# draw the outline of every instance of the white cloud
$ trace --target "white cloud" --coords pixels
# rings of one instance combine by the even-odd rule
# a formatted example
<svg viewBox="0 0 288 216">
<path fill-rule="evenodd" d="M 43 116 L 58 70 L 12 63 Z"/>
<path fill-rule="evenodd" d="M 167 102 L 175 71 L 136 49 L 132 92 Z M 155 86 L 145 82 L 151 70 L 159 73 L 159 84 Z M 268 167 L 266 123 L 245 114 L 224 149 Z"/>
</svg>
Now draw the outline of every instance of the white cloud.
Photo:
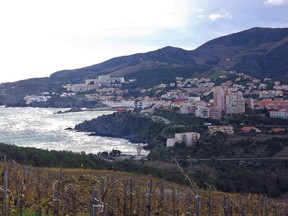
<svg viewBox="0 0 288 216">
<path fill-rule="evenodd" d="M 204 8 L 200 8 L 197 10 L 199 13 L 203 13 L 204 12 Z"/>
<path fill-rule="evenodd" d="M 264 4 L 273 5 L 281 5 L 288 4 L 288 0 L 265 0 L 264 3 Z"/>
<path fill-rule="evenodd" d="M 196 16 L 199 18 L 204 18 L 205 17 L 204 12 L 204 8 L 199 8 L 197 11 L 198 15 Z"/>
<path fill-rule="evenodd" d="M 228 12 L 216 12 L 218 13 L 213 13 L 209 15 L 209 19 L 213 21 L 216 21 L 220 19 L 225 19 L 223 18 L 228 19 L 232 19 L 232 15 Z"/>
</svg>

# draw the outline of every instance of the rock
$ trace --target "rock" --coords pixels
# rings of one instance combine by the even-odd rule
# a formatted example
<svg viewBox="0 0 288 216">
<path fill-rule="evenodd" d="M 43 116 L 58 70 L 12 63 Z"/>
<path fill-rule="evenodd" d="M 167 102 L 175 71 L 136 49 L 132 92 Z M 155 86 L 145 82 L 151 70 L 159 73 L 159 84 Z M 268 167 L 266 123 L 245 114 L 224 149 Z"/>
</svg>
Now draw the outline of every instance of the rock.
<svg viewBox="0 0 288 216">
<path fill-rule="evenodd" d="M 151 143 L 153 139 L 163 130 L 164 124 L 162 123 L 158 123 L 153 121 L 149 118 L 138 115 L 126 113 L 112 113 L 114 114 L 100 116 L 97 118 L 89 121 L 85 121 L 82 123 L 75 126 L 75 130 L 80 131 L 87 132 L 91 132 L 91 135 L 106 136 L 113 137 L 117 137 L 126 139 L 136 143 Z"/>
</svg>

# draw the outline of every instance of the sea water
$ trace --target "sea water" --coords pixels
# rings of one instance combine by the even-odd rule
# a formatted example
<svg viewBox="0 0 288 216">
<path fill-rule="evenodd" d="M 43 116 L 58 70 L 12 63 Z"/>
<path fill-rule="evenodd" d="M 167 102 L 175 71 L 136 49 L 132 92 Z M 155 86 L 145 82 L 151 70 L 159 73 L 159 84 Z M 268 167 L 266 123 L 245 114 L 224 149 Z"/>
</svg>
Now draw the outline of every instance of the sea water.
<svg viewBox="0 0 288 216">
<path fill-rule="evenodd" d="M 95 136 L 89 136 L 89 134 L 82 132 L 77 132 L 73 130 L 67 130 L 67 128 L 74 128 L 75 125 L 86 120 L 90 120 L 99 116 L 104 115 L 111 114 L 113 111 L 94 111 L 72 112 L 68 112 L 60 114 L 55 114 L 56 112 L 65 110 L 66 109 L 46 108 L 10 108 L 0 107 L 0 143 L 13 144 L 17 146 L 28 147 L 32 147 L 51 150 L 62 150 L 76 152 L 81 152 L 97 154 L 99 152 L 107 151 L 109 152 L 114 149 L 120 150 L 123 154 L 136 155 L 136 148 L 137 144 L 131 142 L 124 139 Z"/>
</svg>

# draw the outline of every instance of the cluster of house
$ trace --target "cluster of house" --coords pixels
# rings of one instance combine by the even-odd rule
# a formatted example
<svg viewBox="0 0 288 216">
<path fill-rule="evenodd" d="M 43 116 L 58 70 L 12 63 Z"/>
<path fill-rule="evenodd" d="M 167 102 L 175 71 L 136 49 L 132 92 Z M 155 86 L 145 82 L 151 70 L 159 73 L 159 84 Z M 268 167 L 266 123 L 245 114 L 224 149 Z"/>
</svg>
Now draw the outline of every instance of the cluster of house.
<svg viewBox="0 0 288 216">
<path fill-rule="evenodd" d="M 86 100 L 91 101 L 97 100 L 111 108 L 117 108 L 117 111 L 122 112 L 127 109 L 141 108 L 141 114 L 151 116 L 154 114 L 155 109 L 162 107 L 171 109 L 176 108 L 183 114 L 188 114 L 192 113 L 196 116 L 203 118 L 220 119 L 225 115 L 243 114 L 247 108 L 260 110 L 265 109 L 269 111 L 270 117 L 288 119 L 288 101 L 283 99 L 288 90 L 288 85 L 281 85 L 280 81 L 274 81 L 271 90 L 271 79 L 260 80 L 244 74 L 230 71 L 226 75 L 222 75 L 217 78 L 221 81 L 217 84 L 206 78 L 197 78 L 185 79 L 181 77 L 176 77 L 175 82 L 168 84 L 160 84 L 154 87 L 146 89 L 140 89 L 140 93 L 144 95 L 152 95 L 149 93 L 154 93 L 155 97 L 144 96 L 136 98 L 125 99 L 124 94 L 129 93 L 127 89 L 123 89 L 123 83 L 132 82 L 136 80 L 125 81 L 124 77 L 113 77 L 109 75 L 104 75 L 100 76 L 96 79 L 88 79 L 82 84 L 68 84 L 64 86 L 67 92 L 62 92 L 59 97 L 73 97 L 79 93 L 81 94 L 84 92 Z M 192 146 L 200 138 L 200 134 L 195 132 L 187 132 L 183 133 L 176 133 L 173 138 L 168 138 L 166 143 L 167 147 L 173 146 L 177 143 L 181 143 L 187 146 Z M 27 95 L 24 99 L 28 105 L 34 102 L 45 102 L 57 93 L 44 92 L 39 95 Z M 234 127 L 230 125 L 208 125 L 208 132 L 212 134 L 218 132 L 229 134 L 234 134 Z M 249 126 L 242 126 L 241 131 L 245 133 L 253 131 L 257 133 L 261 131 L 257 128 Z M 279 133 L 287 130 L 282 128 L 274 128 L 270 132 Z M 211 94 L 213 97 L 208 102 L 200 99 Z M 228 76 L 235 76 L 234 80 L 225 80 Z M 270 87 L 266 83 L 270 81 Z"/>
<path fill-rule="evenodd" d="M 273 118 L 277 118 L 288 119 L 288 101 L 284 101 L 281 97 L 280 99 L 265 99 L 257 101 L 254 104 L 254 108 L 259 109 L 265 109 L 269 110 L 270 117 Z"/>
<path fill-rule="evenodd" d="M 199 139 L 200 138 L 200 134 L 196 132 L 186 132 L 182 133 L 176 133 L 173 138 L 168 138 L 166 141 L 166 145 L 167 147 L 171 147 L 175 146 L 176 143 L 183 144 L 187 147 L 189 147 L 196 143 Z M 208 133 L 213 134 L 219 133 L 224 133 L 230 135 L 234 134 L 234 127 L 231 125 L 209 125 L 208 128 Z M 250 133 L 254 130 L 254 133 L 259 133 L 262 131 L 257 128 L 252 126 L 243 126 L 240 130 L 240 132 L 245 133 Z M 270 131 L 276 133 L 287 131 L 283 128 L 274 128 Z"/>
<path fill-rule="evenodd" d="M 271 111 L 271 117 L 286 118 L 287 116 L 288 101 L 280 101 L 279 97 L 283 95 L 283 91 L 288 90 L 288 85 L 280 85 L 280 81 L 275 81 L 273 86 L 274 90 L 267 90 L 267 84 L 263 83 L 259 80 L 247 75 L 231 71 L 226 74 L 237 76 L 234 82 L 246 81 L 247 85 L 242 85 L 234 83 L 230 80 L 224 82 L 219 86 L 215 86 L 215 83 L 210 80 L 212 79 L 202 78 L 185 79 L 181 77 L 175 77 L 175 83 L 165 84 L 160 84 L 152 88 L 146 89 L 142 89 L 140 93 L 145 93 L 155 91 L 155 93 L 161 93 L 158 98 L 145 97 L 129 100 L 125 100 L 121 95 L 116 98 L 106 96 L 103 98 L 97 97 L 100 101 L 110 107 L 139 107 L 143 109 L 149 107 L 153 104 L 157 106 L 168 107 L 178 107 L 181 113 L 186 114 L 192 113 L 199 117 L 204 118 L 221 119 L 222 115 L 229 115 L 245 113 L 245 107 L 248 107 L 252 109 L 263 109 L 265 108 Z M 201 101 L 201 97 L 209 95 L 211 92 L 213 95 L 213 99 L 208 102 Z M 176 89 L 160 92 L 168 86 L 172 87 L 176 85 Z M 258 99 L 253 99 L 252 97 L 246 98 L 250 95 L 256 95 Z M 226 75 L 223 75 L 218 78 L 225 80 Z M 146 109 L 145 113 L 151 113 L 153 110 L 150 109 L 149 112 Z M 264 81 L 269 81 L 269 79 L 265 79 Z M 269 101 L 269 106 L 267 101 Z"/>
<path fill-rule="evenodd" d="M 288 89 L 288 85 L 281 85 L 280 81 L 272 81 L 266 77 L 263 81 L 238 72 L 230 71 L 218 76 L 218 84 L 210 79 L 206 78 L 191 78 L 175 77 L 175 82 L 168 84 L 163 83 L 148 89 L 143 88 L 139 91 L 144 95 L 150 93 L 158 96 L 151 97 L 147 96 L 126 99 L 124 95 L 129 93 L 127 89 L 123 89 L 123 84 L 129 82 L 136 81 L 132 80 L 125 81 L 124 77 L 113 77 L 110 75 L 102 75 L 95 79 L 88 79 L 82 84 L 68 84 L 63 87 L 67 90 L 59 96 L 64 97 L 72 97 L 79 93 L 81 94 L 84 92 L 86 101 L 98 101 L 110 107 L 115 108 L 123 107 L 128 108 L 133 108 L 138 107 L 144 109 L 143 113 L 153 114 L 153 109 L 150 109 L 152 105 L 172 108 L 175 107 L 179 108 L 181 113 L 186 114 L 192 113 L 201 118 L 221 119 L 222 115 L 229 115 L 245 113 L 246 106 L 252 109 L 268 109 L 272 118 L 288 118 L 288 101 L 283 100 L 283 96 Z M 27 104 L 34 102 L 44 102 L 50 99 L 51 95 L 28 95 L 24 98 Z M 201 98 L 207 96 L 212 93 L 214 98 L 208 102 L 201 101 Z M 270 88 L 267 83 L 267 82 L 270 82 Z"/>
<path fill-rule="evenodd" d="M 51 94 L 48 92 L 44 92 L 39 95 L 26 95 L 24 98 L 26 104 L 28 105 L 35 102 L 45 102 L 49 100 L 50 98 L 51 100 Z M 51 93 L 54 94 L 55 94 L 55 92 Z"/>
<path fill-rule="evenodd" d="M 142 108 L 144 113 L 147 109 L 151 115 L 151 107 L 157 108 L 161 107 L 172 108 L 176 107 L 180 109 L 180 113 L 185 114 L 193 113 L 197 116 L 202 118 L 221 119 L 223 114 L 229 115 L 230 114 L 240 114 L 245 113 L 245 100 L 241 92 L 233 92 L 229 90 L 225 90 L 219 87 L 215 87 L 213 90 L 213 99 L 209 102 L 200 101 L 200 97 L 193 97 L 183 98 L 180 100 L 175 99 L 174 101 L 157 99 L 146 98 L 142 98 L 142 100 L 130 100 L 112 101 L 108 100 L 106 101 L 102 101 L 102 103 L 110 107 L 115 108 L 121 107 L 134 108 Z"/>
<path fill-rule="evenodd" d="M 126 82 L 125 81 L 124 77 L 111 77 L 111 75 L 101 75 L 96 79 L 89 79 L 85 80 L 85 83 L 81 84 L 68 84 L 63 87 L 68 91 L 77 92 L 85 92 L 95 90 L 104 87 L 113 88 L 111 87 L 120 88 L 122 87 L 122 83 Z"/>
</svg>

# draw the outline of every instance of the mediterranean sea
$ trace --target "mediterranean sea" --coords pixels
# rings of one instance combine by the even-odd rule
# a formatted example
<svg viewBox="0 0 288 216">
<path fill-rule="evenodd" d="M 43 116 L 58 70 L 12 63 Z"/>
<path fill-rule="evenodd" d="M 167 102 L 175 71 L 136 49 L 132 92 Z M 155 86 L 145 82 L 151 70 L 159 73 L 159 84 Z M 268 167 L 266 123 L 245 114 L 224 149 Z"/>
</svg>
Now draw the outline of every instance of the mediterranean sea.
<svg viewBox="0 0 288 216">
<path fill-rule="evenodd" d="M 84 121 L 103 115 L 111 114 L 113 111 L 93 111 L 73 112 L 69 112 L 61 114 L 54 114 L 58 111 L 65 111 L 65 109 L 47 108 L 12 108 L 0 107 L 0 142 L 2 143 L 11 144 L 24 147 L 32 147 L 51 150 L 62 150 L 76 152 L 81 152 L 97 154 L 99 152 L 107 151 L 109 152 L 114 149 L 120 150 L 123 154 L 132 155 L 136 155 L 136 144 L 124 139 L 95 136 L 90 136 L 86 133 L 80 132 L 76 132 L 72 130 L 67 130 L 67 128 L 74 128 L 75 125 Z"/>
</svg>

